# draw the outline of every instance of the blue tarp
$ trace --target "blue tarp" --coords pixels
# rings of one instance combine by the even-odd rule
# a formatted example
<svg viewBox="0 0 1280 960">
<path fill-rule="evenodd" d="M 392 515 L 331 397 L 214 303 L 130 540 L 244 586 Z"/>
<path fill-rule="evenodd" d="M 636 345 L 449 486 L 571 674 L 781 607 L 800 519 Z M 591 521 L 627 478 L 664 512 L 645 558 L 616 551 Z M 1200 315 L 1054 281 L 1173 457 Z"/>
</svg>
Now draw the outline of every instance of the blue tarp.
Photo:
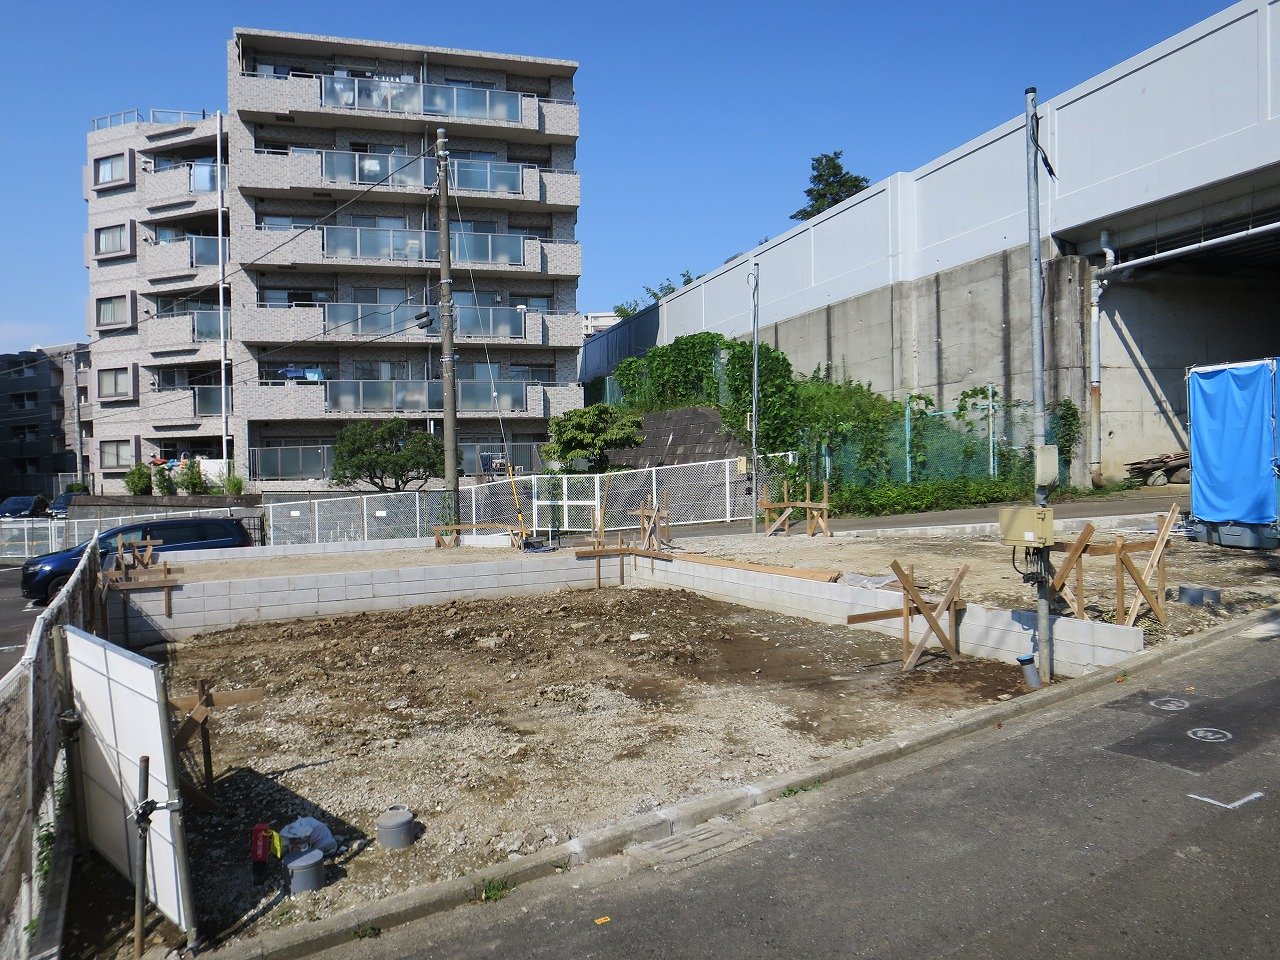
<svg viewBox="0 0 1280 960">
<path fill-rule="evenodd" d="M 1188 384 L 1191 454 L 1192 513 L 1196 517 L 1206 521 L 1269 524 L 1277 520 L 1275 417 L 1275 360 L 1189 371 Z"/>
</svg>

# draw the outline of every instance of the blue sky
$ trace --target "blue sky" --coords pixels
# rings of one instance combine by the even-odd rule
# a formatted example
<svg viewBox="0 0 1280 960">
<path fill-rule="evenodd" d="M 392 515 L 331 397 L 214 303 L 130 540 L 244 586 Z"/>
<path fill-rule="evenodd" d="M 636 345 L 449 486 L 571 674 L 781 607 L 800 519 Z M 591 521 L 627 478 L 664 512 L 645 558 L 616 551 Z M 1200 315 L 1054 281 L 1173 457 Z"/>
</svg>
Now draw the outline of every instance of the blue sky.
<svg viewBox="0 0 1280 960">
<path fill-rule="evenodd" d="M 1070 5 L 992 0 L 867 3 L 772 2 L 634 3 L 488 0 L 472 4 L 313 2 L 95 2 L 23 4 L 0 35 L 7 80 L 0 118 L 7 135 L 0 156 L 0 265 L 0 352 L 83 337 L 84 298 L 82 168 L 87 127 L 91 117 L 131 108 L 225 108 L 225 43 L 236 25 L 569 58 L 581 62 L 576 84 L 583 125 L 578 158 L 584 188 L 578 228 L 585 263 L 578 301 L 582 310 L 604 310 L 685 269 L 700 273 L 794 225 L 787 216 L 802 204 L 812 155 L 842 148 L 848 168 L 873 180 L 918 166 L 1022 111 L 1023 88 L 1035 84 L 1046 99 L 1226 7 L 1212 0 L 1078 0 Z"/>
</svg>

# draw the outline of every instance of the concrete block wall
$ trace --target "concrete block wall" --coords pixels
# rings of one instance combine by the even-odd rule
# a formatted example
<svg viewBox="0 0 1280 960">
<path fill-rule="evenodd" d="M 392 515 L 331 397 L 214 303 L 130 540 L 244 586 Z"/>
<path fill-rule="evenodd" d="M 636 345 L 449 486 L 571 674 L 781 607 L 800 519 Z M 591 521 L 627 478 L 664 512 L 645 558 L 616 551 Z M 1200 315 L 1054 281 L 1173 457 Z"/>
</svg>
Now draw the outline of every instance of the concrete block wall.
<svg viewBox="0 0 1280 960">
<path fill-rule="evenodd" d="M 767 573 L 714 566 L 683 560 L 667 562 L 639 559 L 626 573 L 631 584 L 689 590 L 720 600 L 830 624 L 846 624 L 848 615 L 890 609 L 901 609 L 901 593 L 818 582 Z M 1143 630 L 1056 616 L 1053 620 L 1055 675 L 1078 676 L 1119 662 L 1143 650 Z M 1010 662 L 1034 649 L 1035 613 L 1030 611 L 1007 611 L 970 603 L 963 613 L 957 634 L 961 653 Z M 860 627 L 888 636 L 900 637 L 900 621 L 889 620 Z M 914 617 L 911 626 L 912 638 L 918 640 L 925 632 L 924 618 Z"/>
<path fill-rule="evenodd" d="M 162 591 L 130 591 L 123 610 L 114 596 L 109 606 L 111 640 L 134 649 L 161 642 L 182 640 L 197 634 L 245 623 L 259 623 L 309 617 L 337 616 L 376 610 L 394 610 L 446 603 L 455 598 L 504 597 L 539 594 L 566 587 L 594 587 L 594 565 L 565 552 L 547 555 L 527 555 L 517 559 L 383 570 L 359 571 L 185 584 L 172 592 L 172 616 L 165 617 Z"/>
</svg>

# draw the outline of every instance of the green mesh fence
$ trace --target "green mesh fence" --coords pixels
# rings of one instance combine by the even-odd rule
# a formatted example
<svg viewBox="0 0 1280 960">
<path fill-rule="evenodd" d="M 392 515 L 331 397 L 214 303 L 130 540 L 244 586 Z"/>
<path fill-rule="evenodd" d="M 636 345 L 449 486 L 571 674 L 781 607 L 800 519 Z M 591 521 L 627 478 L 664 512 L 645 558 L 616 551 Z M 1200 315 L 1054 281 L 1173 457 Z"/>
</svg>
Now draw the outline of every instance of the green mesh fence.
<svg viewBox="0 0 1280 960">
<path fill-rule="evenodd" d="M 935 411 L 914 407 L 909 418 L 904 410 L 901 417 L 818 439 L 808 434 L 801 439 L 798 462 L 802 475 L 814 480 L 830 480 L 832 484 L 870 487 L 936 480 L 993 478 L 1031 481 L 1032 473 L 1033 410 L 1030 403 L 995 400 L 989 410 L 984 403 L 966 410 Z M 1052 410 L 1046 418 L 1046 443 L 1058 443 L 1063 432 L 1060 414 Z M 1068 478 L 1070 454 L 1061 463 L 1060 479 L 1064 484 Z"/>
</svg>

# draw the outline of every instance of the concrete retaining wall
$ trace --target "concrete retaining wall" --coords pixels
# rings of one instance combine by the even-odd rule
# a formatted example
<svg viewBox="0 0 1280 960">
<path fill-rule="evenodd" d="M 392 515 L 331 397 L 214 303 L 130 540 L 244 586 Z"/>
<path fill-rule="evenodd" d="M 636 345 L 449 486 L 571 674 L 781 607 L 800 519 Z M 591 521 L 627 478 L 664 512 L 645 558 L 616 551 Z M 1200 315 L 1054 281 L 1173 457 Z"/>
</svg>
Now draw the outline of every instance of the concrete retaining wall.
<svg viewBox="0 0 1280 960">
<path fill-rule="evenodd" d="M 701 564 L 691 560 L 651 561 L 640 559 L 628 573 L 628 581 L 636 585 L 687 589 L 720 600 L 831 624 L 845 624 L 847 615 L 901 607 L 901 593 L 810 581 L 780 575 Z M 1053 620 L 1055 675 L 1077 676 L 1117 663 L 1143 650 L 1143 630 L 1056 616 Z M 961 653 L 1012 663 L 1017 656 L 1033 651 L 1035 635 L 1035 611 L 1007 611 L 970 603 L 962 615 L 957 635 Z M 900 622 L 896 619 L 865 625 L 861 628 L 899 638 Z M 926 624 L 922 617 L 914 617 L 911 626 L 913 640 L 923 636 Z"/>
</svg>

